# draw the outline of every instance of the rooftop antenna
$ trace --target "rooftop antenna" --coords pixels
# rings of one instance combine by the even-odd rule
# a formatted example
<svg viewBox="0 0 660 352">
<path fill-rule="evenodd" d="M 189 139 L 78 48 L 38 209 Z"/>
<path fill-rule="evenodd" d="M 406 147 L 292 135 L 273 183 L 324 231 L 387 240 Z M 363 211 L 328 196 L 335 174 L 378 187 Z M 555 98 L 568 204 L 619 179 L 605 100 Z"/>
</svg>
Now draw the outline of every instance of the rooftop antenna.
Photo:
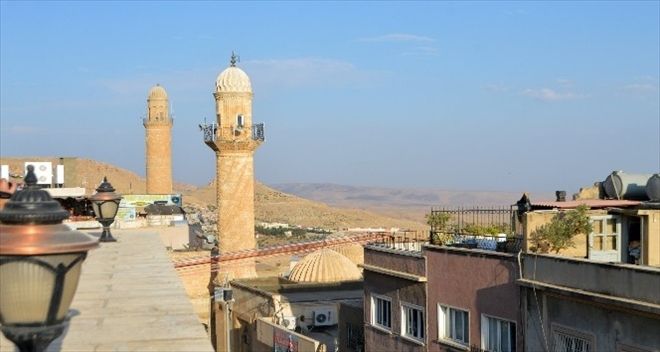
<svg viewBox="0 0 660 352">
<path fill-rule="evenodd" d="M 236 55 L 234 51 L 232 51 L 232 53 L 230 61 L 230 65 L 231 67 L 235 67 L 237 62 L 240 62 L 240 56 Z"/>
</svg>

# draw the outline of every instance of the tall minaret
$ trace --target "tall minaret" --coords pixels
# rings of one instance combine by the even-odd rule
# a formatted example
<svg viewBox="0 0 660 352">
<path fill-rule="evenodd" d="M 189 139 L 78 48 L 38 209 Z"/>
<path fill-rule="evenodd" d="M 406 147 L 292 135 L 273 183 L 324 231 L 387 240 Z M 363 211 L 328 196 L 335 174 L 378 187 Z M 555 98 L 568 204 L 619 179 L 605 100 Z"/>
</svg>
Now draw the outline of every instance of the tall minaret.
<svg viewBox="0 0 660 352">
<path fill-rule="evenodd" d="M 172 173 L 171 150 L 171 132 L 173 121 L 169 114 L 168 97 L 164 88 L 157 84 L 157 85 L 151 88 L 147 100 L 147 117 L 142 121 L 146 131 L 146 194 L 172 194 Z"/>
<path fill-rule="evenodd" d="M 252 124 L 252 92 L 250 80 L 247 74 L 236 66 L 237 58 L 233 53 L 230 66 L 220 73 L 216 81 L 215 97 L 217 124 L 206 125 L 204 132 L 205 143 L 214 150 L 216 155 L 216 172 L 219 248 L 221 254 L 256 248 L 254 225 L 254 177 L 253 154 L 263 140 L 263 124 Z"/>
</svg>

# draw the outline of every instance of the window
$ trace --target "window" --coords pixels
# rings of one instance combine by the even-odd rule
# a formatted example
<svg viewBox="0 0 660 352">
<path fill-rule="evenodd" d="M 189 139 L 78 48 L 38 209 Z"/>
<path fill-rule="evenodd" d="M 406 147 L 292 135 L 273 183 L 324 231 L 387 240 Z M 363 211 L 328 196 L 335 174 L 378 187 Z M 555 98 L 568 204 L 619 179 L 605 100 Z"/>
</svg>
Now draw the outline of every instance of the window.
<svg viewBox="0 0 660 352">
<path fill-rule="evenodd" d="M 553 326 L 553 351 L 558 352 L 594 352 L 594 344 L 593 337 L 573 330 L 561 327 Z"/>
<path fill-rule="evenodd" d="M 445 306 L 438 305 L 438 323 L 439 329 L 438 333 L 439 339 L 451 340 L 464 345 L 469 345 L 469 315 L 467 311 Z"/>
<path fill-rule="evenodd" d="M 492 317 L 484 315 L 482 315 L 481 325 L 482 347 L 484 349 L 491 352 L 516 352 L 516 324 L 513 322 Z"/>
<path fill-rule="evenodd" d="M 413 305 L 402 303 L 402 315 L 402 322 L 401 331 L 402 335 L 419 340 L 424 340 L 425 328 L 424 311 L 421 307 Z"/>
<path fill-rule="evenodd" d="M 387 329 L 391 329 L 391 299 L 384 296 L 377 296 L 373 295 L 372 298 L 372 308 L 371 306 L 372 314 L 372 324 Z"/>
<path fill-rule="evenodd" d="M 237 126 L 240 127 L 244 127 L 244 116 L 242 115 L 237 115 L 236 122 Z"/>
<path fill-rule="evenodd" d="M 345 347 L 347 347 L 349 351 L 360 351 L 362 350 L 361 346 L 363 345 L 364 338 L 360 329 L 356 326 L 350 323 L 346 323 L 346 342 Z"/>
</svg>

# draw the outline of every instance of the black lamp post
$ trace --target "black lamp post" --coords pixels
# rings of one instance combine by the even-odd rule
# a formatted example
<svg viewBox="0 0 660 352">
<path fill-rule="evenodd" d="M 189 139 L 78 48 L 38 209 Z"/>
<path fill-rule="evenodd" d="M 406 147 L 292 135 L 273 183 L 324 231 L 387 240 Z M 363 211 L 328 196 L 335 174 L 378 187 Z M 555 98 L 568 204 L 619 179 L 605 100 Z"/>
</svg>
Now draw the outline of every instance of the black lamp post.
<svg viewBox="0 0 660 352">
<path fill-rule="evenodd" d="M 112 235 L 110 231 L 109 226 L 113 223 L 118 210 L 119 205 L 122 198 L 121 195 L 117 194 L 111 184 L 107 181 L 107 177 L 104 177 L 103 181 L 96 190 L 98 192 L 91 196 L 90 199 L 96 216 L 96 220 L 100 222 L 103 226 L 103 231 L 99 241 L 104 242 L 115 242 L 116 240 Z"/>
<path fill-rule="evenodd" d="M 95 237 L 71 229 L 61 222 L 70 215 L 48 193 L 36 186 L 37 179 L 32 165 L 29 165 L 27 174 L 24 180 L 27 186 L 13 195 L 0 214 L 0 328 L 5 336 L 10 340 L 23 352 L 31 351 L 35 352 L 44 351 L 52 341 L 62 334 L 68 323 L 69 308 L 73 299 L 81 272 L 81 266 L 89 250 L 98 246 L 98 241 Z"/>
</svg>

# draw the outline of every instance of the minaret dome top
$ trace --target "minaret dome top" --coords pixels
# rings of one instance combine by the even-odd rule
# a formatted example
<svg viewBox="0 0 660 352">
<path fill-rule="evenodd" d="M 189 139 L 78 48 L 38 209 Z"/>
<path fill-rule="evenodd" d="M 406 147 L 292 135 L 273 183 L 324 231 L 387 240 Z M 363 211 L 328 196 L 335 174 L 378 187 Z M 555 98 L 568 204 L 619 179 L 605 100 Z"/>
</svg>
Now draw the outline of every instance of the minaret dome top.
<svg viewBox="0 0 660 352">
<path fill-rule="evenodd" d="M 233 52 L 230 62 L 230 66 L 219 74 L 216 80 L 216 92 L 243 92 L 250 93 L 252 92 L 250 79 L 246 73 L 240 68 L 236 67 L 237 57 Z"/>
<path fill-rule="evenodd" d="M 167 92 L 165 90 L 160 84 L 157 84 L 151 88 L 149 92 L 148 99 L 149 100 L 167 100 L 168 98 Z"/>
</svg>

